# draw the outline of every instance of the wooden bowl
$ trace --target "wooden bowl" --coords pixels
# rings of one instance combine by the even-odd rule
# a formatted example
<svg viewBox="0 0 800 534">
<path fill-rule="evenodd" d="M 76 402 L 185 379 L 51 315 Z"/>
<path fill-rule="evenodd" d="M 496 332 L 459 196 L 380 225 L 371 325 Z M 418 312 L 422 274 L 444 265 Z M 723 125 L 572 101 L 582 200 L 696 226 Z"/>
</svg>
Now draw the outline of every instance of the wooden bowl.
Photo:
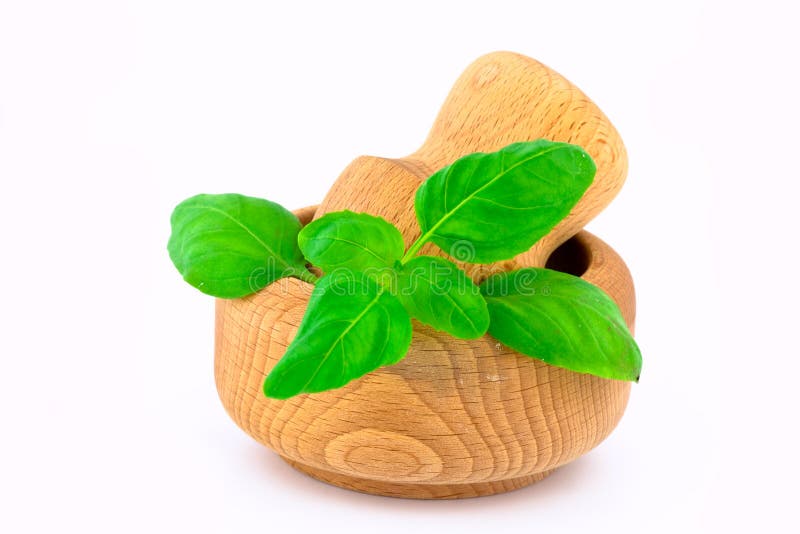
<svg viewBox="0 0 800 534">
<path fill-rule="evenodd" d="M 296 279 L 283 279 L 247 298 L 216 301 L 215 377 L 219 395 L 228 413 L 244 431 L 283 457 L 290 465 L 324 482 L 361 492 L 400 497 L 435 499 L 458 498 L 496 494 L 530 485 L 595 447 L 613 430 L 625 410 L 631 383 L 604 379 L 561 369 L 527 357 L 505 347 L 488 335 L 476 340 L 460 340 L 415 322 L 413 341 L 407 357 L 398 364 L 381 368 L 335 391 L 300 395 L 284 401 L 265 398 L 261 383 L 294 337 L 306 307 L 312 286 Z M 633 329 L 635 306 L 633 283 L 623 260 L 601 240 L 584 230 L 558 248 L 549 258 L 547 266 L 578 275 L 604 289 L 618 304 L 629 327 Z M 298 212 L 304 224 L 313 217 L 314 207 Z"/>
</svg>

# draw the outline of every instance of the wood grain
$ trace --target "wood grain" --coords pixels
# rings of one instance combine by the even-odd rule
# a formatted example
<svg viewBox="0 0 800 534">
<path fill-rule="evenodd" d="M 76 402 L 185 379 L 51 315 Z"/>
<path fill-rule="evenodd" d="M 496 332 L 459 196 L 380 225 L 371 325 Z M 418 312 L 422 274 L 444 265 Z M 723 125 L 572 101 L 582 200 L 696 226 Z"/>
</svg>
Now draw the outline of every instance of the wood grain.
<svg viewBox="0 0 800 534">
<path fill-rule="evenodd" d="M 597 174 L 594 182 L 571 214 L 530 250 L 509 261 L 486 266 L 458 263 L 477 281 L 498 270 L 509 270 L 527 266 L 542 266 L 553 250 L 576 233 L 611 201 L 622 186 L 627 172 L 627 155 L 619 134 L 601 110 L 577 87 L 555 71 L 528 57 L 508 52 L 496 52 L 480 58 L 467 68 L 454 85 L 422 147 L 408 157 L 395 159 L 366 156 L 358 157 L 343 172 L 320 205 L 317 217 L 329 212 L 347 209 L 379 215 L 396 225 L 403 233 L 407 246 L 420 235 L 413 208 L 414 194 L 421 182 L 438 169 L 469 153 L 495 151 L 511 143 L 542 138 L 581 145 L 597 163 Z M 431 243 L 421 250 L 426 254 L 449 256 Z"/>
<path fill-rule="evenodd" d="M 294 467 L 325 482 L 362 492 L 412 498 L 458 498 L 492 494 L 522 487 L 538 480 L 596 446 L 614 429 L 626 406 L 631 384 L 567 371 L 521 355 L 505 347 L 488 335 L 476 340 L 459 340 L 415 322 L 414 338 L 408 356 L 398 364 L 375 371 L 337 390 L 279 401 L 264 397 L 261 390 L 263 379 L 282 356 L 294 336 L 306 308 L 311 285 L 295 279 L 284 279 L 245 299 L 217 300 L 215 377 L 220 398 L 233 420 L 252 437 L 277 452 Z M 618 304 L 628 325 L 633 329 L 635 302 L 632 280 L 624 262 L 609 246 L 587 232 L 581 232 L 555 254 L 552 263 L 603 288 Z M 305 223 L 312 217 L 312 208 L 299 213 Z"/>
</svg>

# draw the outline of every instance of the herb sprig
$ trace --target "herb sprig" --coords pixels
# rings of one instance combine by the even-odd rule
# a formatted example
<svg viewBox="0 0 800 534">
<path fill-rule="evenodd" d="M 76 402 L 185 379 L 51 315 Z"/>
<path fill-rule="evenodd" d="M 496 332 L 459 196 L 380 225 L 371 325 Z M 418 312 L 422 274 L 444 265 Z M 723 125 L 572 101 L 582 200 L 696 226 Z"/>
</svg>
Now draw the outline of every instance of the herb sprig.
<svg viewBox="0 0 800 534">
<path fill-rule="evenodd" d="M 579 146 L 542 140 L 509 145 L 494 153 L 472 153 L 437 171 L 420 186 L 415 196 L 415 211 L 422 235 L 406 249 L 399 229 L 380 217 L 347 211 L 329 213 L 302 228 L 298 219 L 285 208 L 266 200 L 234 194 L 200 195 L 187 199 L 174 209 L 168 249 L 171 259 L 186 281 L 206 293 L 221 298 L 237 298 L 254 293 L 280 278 L 295 277 L 315 285 L 297 335 L 264 381 L 264 395 L 279 399 L 337 388 L 382 366 L 398 363 L 407 353 L 412 339 L 412 318 L 460 339 L 476 339 L 487 333 L 521 353 L 567 369 L 611 379 L 638 380 L 642 356 L 615 303 L 602 290 L 574 276 L 542 268 L 528 268 L 492 275 L 478 286 L 450 259 L 418 254 L 429 241 L 462 262 L 485 264 L 509 259 L 529 249 L 570 212 L 593 181 L 596 169 L 591 157 Z M 307 268 L 308 263 L 325 273 L 320 279 Z"/>
</svg>

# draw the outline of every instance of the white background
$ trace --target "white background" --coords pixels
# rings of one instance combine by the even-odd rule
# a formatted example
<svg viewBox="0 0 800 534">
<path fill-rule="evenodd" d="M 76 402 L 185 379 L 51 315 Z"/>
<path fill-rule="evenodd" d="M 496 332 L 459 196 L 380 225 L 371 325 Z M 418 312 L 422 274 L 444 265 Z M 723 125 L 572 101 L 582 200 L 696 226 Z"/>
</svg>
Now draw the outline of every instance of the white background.
<svg viewBox="0 0 800 534">
<path fill-rule="evenodd" d="M 512 532 L 797 532 L 798 422 L 797 266 L 798 139 L 798 13 L 770 2 L 613 3 L 603 2 L 328 3 L 84 1 L 2 1 L 0 7 L 1 352 L 0 387 L 0 532 Z M 318 202 L 348 161 L 361 154 L 403 156 L 421 144 L 444 97 L 462 69 L 481 54 L 502 48 L 541 59 L 576 83 L 600 105 L 621 132 L 631 157 L 628 182 L 616 201 L 589 227 L 618 249 L 634 272 L 639 302 L 637 335 L 646 363 L 620 426 L 600 447 L 541 483 L 506 495 L 455 502 L 420 502 L 366 496 L 327 486 L 296 473 L 234 426 L 216 397 L 212 373 L 213 301 L 182 282 L 167 258 L 168 215 L 178 201 L 199 192 L 237 192 L 270 198 L 292 208 Z"/>
</svg>

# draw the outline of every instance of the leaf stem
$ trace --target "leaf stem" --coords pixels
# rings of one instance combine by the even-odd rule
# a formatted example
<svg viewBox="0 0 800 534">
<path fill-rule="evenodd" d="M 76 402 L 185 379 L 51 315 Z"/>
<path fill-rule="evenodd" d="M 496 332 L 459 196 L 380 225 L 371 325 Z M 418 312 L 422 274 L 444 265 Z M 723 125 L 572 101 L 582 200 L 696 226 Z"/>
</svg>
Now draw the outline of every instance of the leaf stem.
<svg viewBox="0 0 800 534">
<path fill-rule="evenodd" d="M 413 258 L 416 254 L 428 240 L 430 233 L 425 233 L 412 244 L 401 260 L 401 264 L 405 265 L 409 261 Z"/>
<path fill-rule="evenodd" d="M 301 280 L 315 285 L 319 278 L 309 271 L 304 269 L 295 273 L 295 276 Z"/>
</svg>

